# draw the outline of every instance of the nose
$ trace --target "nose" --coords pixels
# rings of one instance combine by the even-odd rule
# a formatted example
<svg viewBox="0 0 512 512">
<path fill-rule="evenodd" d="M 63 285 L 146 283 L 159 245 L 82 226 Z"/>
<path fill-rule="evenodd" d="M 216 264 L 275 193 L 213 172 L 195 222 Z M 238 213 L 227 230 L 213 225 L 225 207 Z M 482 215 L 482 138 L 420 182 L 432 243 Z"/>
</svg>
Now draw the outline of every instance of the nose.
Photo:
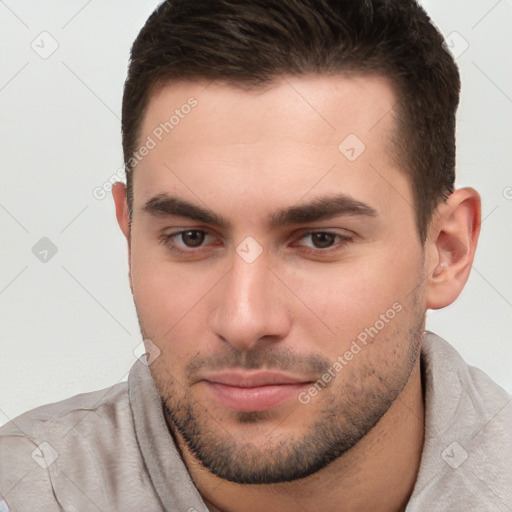
<svg viewBox="0 0 512 512">
<path fill-rule="evenodd" d="M 266 259 L 262 254 L 255 262 L 248 263 L 236 253 L 233 256 L 233 266 L 216 288 L 214 298 L 216 306 L 212 321 L 212 329 L 219 338 L 239 350 L 252 350 L 265 347 L 276 343 L 285 338 L 290 328 L 290 317 L 286 302 L 289 298 L 286 294 L 283 284 L 268 267 Z"/>
</svg>

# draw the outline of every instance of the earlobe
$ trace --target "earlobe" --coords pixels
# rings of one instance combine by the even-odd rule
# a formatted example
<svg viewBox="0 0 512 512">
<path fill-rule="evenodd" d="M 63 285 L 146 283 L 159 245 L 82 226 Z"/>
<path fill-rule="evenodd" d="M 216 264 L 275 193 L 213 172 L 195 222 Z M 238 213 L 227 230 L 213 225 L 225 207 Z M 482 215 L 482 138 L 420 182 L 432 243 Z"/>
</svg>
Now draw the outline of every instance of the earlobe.
<svg viewBox="0 0 512 512">
<path fill-rule="evenodd" d="M 426 243 L 427 247 L 426 269 L 428 273 L 426 293 L 427 309 L 439 309 L 447 306 L 454 302 L 461 292 L 469 276 L 474 257 L 480 230 L 480 219 L 481 215 L 480 196 L 474 189 L 466 188 L 457 190 L 451 194 L 447 201 L 439 206 L 430 230 L 429 238 Z"/>
<path fill-rule="evenodd" d="M 125 237 L 126 237 L 129 242 L 130 232 L 130 219 L 129 212 L 126 195 L 126 187 L 124 183 L 118 182 L 113 184 L 112 191 L 112 195 L 114 200 L 118 224 Z"/>
</svg>

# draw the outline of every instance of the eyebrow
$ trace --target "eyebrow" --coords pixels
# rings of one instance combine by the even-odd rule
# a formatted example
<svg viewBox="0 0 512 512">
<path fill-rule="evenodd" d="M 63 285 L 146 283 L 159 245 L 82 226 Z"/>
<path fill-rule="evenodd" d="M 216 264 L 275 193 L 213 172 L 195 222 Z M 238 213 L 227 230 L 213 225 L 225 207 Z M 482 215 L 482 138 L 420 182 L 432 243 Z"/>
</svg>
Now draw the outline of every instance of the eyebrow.
<svg viewBox="0 0 512 512">
<path fill-rule="evenodd" d="M 378 217 L 378 211 L 370 206 L 345 194 L 331 196 L 331 195 L 319 197 L 308 203 L 293 206 L 277 211 L 270 216 L 269 227 L 275 228 L 290 224 L 308 223 L 322 220 L 326 220 L 340 216 L 355 216 Z"/>
<path fill-rule="evenodd" d="M 330 219 L 340 216 L 355 216 L 378 217 L 377 210 L 365 203 L 344 194 L 328 195 L 319 197 L 307 203 L 284 208 L 276 211 L 271 214 L 267 223 L 269 230 L 292 224 L 307 223 Z M 232 226 L 229 220 L 205 207 L 194 204 L 186 200 L 167 194 L 160 194 L 148 200 L 141 209 L 154 217 L 178 216 L 228 229 Z"/>
<path fill-rule="evenodd" d="M 187 218 L 208 224 L 216 225 L 220 227 L 231 227 L 231 223 L 221 216 L 210 210 L 201 206 L 196 205 L 183 199 L 167 194 L 159 194 L 146 202 L 142 208 L 143 211 L 153 216 L 158 217 L 175 216 Z"/>
</svg>

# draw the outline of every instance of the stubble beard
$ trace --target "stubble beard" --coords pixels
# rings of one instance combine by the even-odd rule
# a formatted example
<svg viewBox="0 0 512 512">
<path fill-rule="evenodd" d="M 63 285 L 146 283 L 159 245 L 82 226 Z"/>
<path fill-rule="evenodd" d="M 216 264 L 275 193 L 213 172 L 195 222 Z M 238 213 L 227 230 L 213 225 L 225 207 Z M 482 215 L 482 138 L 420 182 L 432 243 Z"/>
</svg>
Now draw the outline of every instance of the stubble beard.
<svg viewBox="0 0 512 512">
<path fill-rule="evenodd" d="M 161 397 L 166 421 L 178 445 L 185 446 L 201 464 L 217 477 L 240 484 L 274 484 L 294 481 L 312 475 L 340 457 L 357 444 L 382 418 L 407 384 L 420 352 L 425 323 L 425 313 L 418 308 L 417 297 L 413 297 L 409 328 L 399 331 L 400 327 L 388 334 L 387 339 L 379 339 L 380 332 L 372 343 L 394 343 L 396 347 L 405 347 L 400 355 L 383 366 L 368 364 L 373 360 L 369 358 L 356 369 L 357 361 L 349 373 L 346 368 L 330 384 L 336 385 L 336 379 L 342 379 L 343 387 L 323 398 L 323 403 L 314 422 L 300 435 L 291 436 L 285 429 L 279 429 L 279 423 L 270 423 L 268 437 L 259 444 L 237 440 L 237 430 L 227 431 L 234 423 L 238 429 L 266 424 L 273 416 L 270 412 L 243 412 L 229 411 L 230 422 L 226 430 L 207 410 L 206 406 L 193 398 L 183 385 L 177 382 L 168 370 L 156 361 L 149 367 Z M 255 360 L 246 354 L 244 360 L 253 361 L 248 367 L 259 367 Z M 266 356 L 262 352 L 256 359 L 264 361 Z M 371 351 L 374 346 L 369 344 L 364 350 Z M 310 407 L 299 403 L 296 407 Z M 149 337 L 144 331 L 140 325 L 144 337 Z M 355 382 L 348 377 L 355 377 Z M 328 393 L 328 388 L 321 393 Z"/>
</svg>

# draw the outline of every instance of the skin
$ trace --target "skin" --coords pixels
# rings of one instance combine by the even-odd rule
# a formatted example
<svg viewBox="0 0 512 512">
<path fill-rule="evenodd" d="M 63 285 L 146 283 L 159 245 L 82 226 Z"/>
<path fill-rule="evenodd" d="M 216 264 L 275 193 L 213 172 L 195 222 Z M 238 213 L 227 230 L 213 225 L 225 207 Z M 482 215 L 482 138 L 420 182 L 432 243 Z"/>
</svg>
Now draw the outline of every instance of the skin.
<svg viewBox="0 0 512 512">
<path fill-rule="evenodd" d="M 160 350 L 149 368 L 169 412 L 167 421 L 194 481 L 210 510 L 246 512 L 313 510 L 334 511 L 403 511 L 412 491 L 419 466 L 424 434 L 424 414 L 419 353 L 426 310 L 445 307 L 456 299 L 468 278 L 479 232 L 480 198 L 472 188 L 457 190 L 435 212 L 426 244 L 421 245 L 415 221 L 410 180 L 393 157 L 389 136 L 394 131 L 394 91 L 386 79 L 379 76 L 309 76 L 280 78 L 263 89 L 248 91 L 221 83 L 175 83 L 164 87 L 153 95 L 143 121 L 140 142 L 192 95 L 199 104 L 137 164 L 134 176 L 134 209 L 131 227 L 124 184 L 112 188 L 118 222 L 129 243 L 130 281 L 143 336 Z M 396 303 L 402 308 L 378 332 L 306 405 L 295 398 L 257 414 L 235 411 L 216 400 L 203 378 L 212 368 L 273 368 L 310 382 L 308 390 L 367 327 L 373 326 Z M 376 215 L 342 213 L 331 218 L 270 227 L 267 220 L 276 211 L 342 193 L 370 207 Z M 230 224 L 223 226 L 174 215 L 150 215 L 143 207 L 158 194 L 168 194 L 214 212 Z M 355 134 L 367 147 L 355 161 L 349 161 L 337 147 L 350 134 Z M 264 251 L 250 264 L 235 250 L 250 235 Z M 292 467 L 306 467 L 314 460 L 325 462 L 309 475 L 283 482 L 277 479 Z M 274 473 L 274 483 L 241 485 L 234 479 Z M 200 457 L 192 450 L 183 433 L 192 427 L 199 430 Z M 203 230 L 208 236 L 175 237 L 162 244 L 161 236 L 185 230 Z M 328 231 L 349 239 L 306 235 Z M 294 447 L 307 456 L 305 461 L 291 458 Z M 327 450 L 344 452 L 326 462 Z"/>
</svg>

